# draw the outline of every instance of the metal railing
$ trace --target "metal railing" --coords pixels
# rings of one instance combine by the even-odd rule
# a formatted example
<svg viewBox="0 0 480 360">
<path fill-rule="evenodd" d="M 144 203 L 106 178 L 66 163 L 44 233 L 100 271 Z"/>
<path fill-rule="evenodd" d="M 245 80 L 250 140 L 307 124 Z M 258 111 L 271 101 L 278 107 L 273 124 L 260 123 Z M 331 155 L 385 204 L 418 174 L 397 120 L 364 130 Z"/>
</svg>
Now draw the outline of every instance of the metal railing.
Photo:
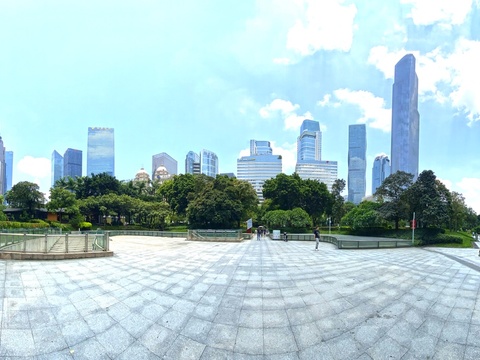
<svg viewBox="0 0 480 360">
<path fill-rule="evenodd" d="M 49 254 L 50 253 L 71 253 L 86 252 L 109 251 L 109 232 L 101 234 L 96 233 L 84 234 L 32 234 L 4 233 L 0 233 L 0 251 L 39 253 Z"/>
<path fill-rule="evenodd" d="M 369 237 L 369 238 L 362 237 L 356 238 L 353 236 L 347 236 L 341 235 L 337 236 L 333 235 L 320 235 L 320 241 L 334 244 L 339 249 L 354 249 L 389 248 L 408 247 L 412 246 L 411 241 L 409 240 L 398 239 L 376 238 Z M 315 241 L 313 234 L 288 234 L 289 241 Z"/>
</svg>

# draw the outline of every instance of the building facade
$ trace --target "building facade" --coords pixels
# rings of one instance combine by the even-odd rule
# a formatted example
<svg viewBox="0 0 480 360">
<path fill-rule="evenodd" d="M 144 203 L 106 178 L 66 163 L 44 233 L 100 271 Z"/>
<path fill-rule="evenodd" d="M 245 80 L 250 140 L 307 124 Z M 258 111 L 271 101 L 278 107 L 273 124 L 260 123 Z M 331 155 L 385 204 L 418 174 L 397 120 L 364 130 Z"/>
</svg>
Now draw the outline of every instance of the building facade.
<svg viewBox="0 0 480 360">
<path fill-rule="evenodd" d="M 114 135 L 114 128 L 92 127 L 88 127 L 87 168 L 87 176 L 91 176 L 93 174 L 107 173 L 108 175 L 115 176 L 115 158 Z"/>
<path fill-rule="evenodd" d="M 395 66 L 395 72 L 392 96 L 392 120 L 391 143 L 391 170 L 392 174 L 398 171 L 403 171 L 412 174 L 415 182 L 418 175 L 419 159 L 419 123 L 418 100 L 418 78 L 415 69 L 415 57 L 411 54 L 406 54 Z"/>
<path fill-rule="evenodd" d="M 348 201 L 358 205 L 366 195 L 366 149 L 367 145 L 366 136 L 366 128 L 365 124 L 357 124 L 349 126 L 348 166 Z"/>
<path fill-rule="evenodd" d="M 63 177 L 71 177 L 73 178 L 82 176 L 82 158 L 83 154 L 81 150 L 79 150 L 69 148 L 65 151 L 63 159 L 64 165 Z"/>
<path fill-rule="evenodd" d="M 214 152 L 204 149 L 202 149 L 200 153 L 200 170 L 201 174 L 204 174 L 208 176 L 213 177 L 215 178 L 219 171 L 218 157 L 217 156 Z"/>
<path fill-rule="evenodd" d="M 57 181 L 63 178 L 64 168 L 64 160 L 63 156 L 59 154 L 56 150 L 54 150 L 51 157 L 51 186 L 53 187 Z"/>
<path fill-rule="evenodd" d="M 322 161 L 321 157 L 322 149 L 322 135 L 320 129 L 320 125 L 318 121 L 305 119 L 302 123 L 300 130 L 300 134 L 297 140 L 297 160 L 295 170 L 301 179 L 310 179 L 325 183 L 330 191 L 331 191 L 332 186 L 338 176 L 338 165 L 337 161 Z"/>
<path fill-rule="evenodd" d="M 316 161 L 321 160 L 321 149 L 322 135 L 320 129 L 320 125 L 318 121 L 310 120 L 303 120 L 300 130 L 300 134 L 297 140 L 297 161 L 310 160 L 314 160 Z"/>
<path fill-rule="evenodd" d="M 301 161 L 297 161 L 295 171 L 301 179 L 309 179 L 318 181 L 324 183 L 327 187 L 330 192 L 335 181 L 338 177 L 338 161 L 324 161 L 320 160 L 316 161 L 307 161 L 303 160 Z"/>
<path fill-rule="evenodd" d="M 196 153 L 192 151 L 189 151 L 186 156 L 185 161 L 185 174 L 200 174 L 200 156 Z"/>
<path fill-rule="evenodd" d="M 157 169 L 161 166 L 165 167 L 168 172 L 171 176 L 179 174 L 178 173 L 178 164 L 176 160 L 166 153 L 164 152 L 157 154 L 152 156 L 152 180 L 154 177 L 155 173 Z"/>
<path fill-rule="evenodd" d="M 9 191 L 12 187 L 13 175 L 13 151 L 6 151 L 5 153 L 6 173 L 6 187 L 5 192 Z"/>
<path fill-rule="evenodd" d="M 260 202 L 263 202 L 263 186 L 265 181 L 269 179 L 275 178 L 278 174 L 282 173 L 282 157 L 279 155 L 273 155 L 272 152 L 269 141 L 262 141 L 250 140 L 250 155 L 237 159 L 237 178 L 240 180 L 248 181 L 254 189 Z"/>
<path fill-rule="evenodd" d="M 372 194 L 375 194 L 377 188 L 381 186 L 384 180 L 391 174 L 391 170 L 390 161 L 387 155 L 382 154 L 377 156 L 374 161 L 372 171 Z"/>
<path fill-rule="evenodd" d="M 6 166 L 5 149 L 3 141 L 1 135 L 0 137 L 0 195 L 4 195 L 6 192 Z"/>
</svg>

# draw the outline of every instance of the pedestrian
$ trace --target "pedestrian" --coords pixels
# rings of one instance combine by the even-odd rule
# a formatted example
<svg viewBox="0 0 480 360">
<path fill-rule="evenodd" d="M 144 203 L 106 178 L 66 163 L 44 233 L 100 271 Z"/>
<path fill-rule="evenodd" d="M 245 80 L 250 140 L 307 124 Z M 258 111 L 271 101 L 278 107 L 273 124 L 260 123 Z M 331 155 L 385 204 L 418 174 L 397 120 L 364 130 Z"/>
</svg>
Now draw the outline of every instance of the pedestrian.
<svg viewBox="0 0 480 360">
<path fill-rule="evenodd" d="M 257 234 L 257 240 L 260 240 L 260 229 L 257 228 L 256 232 Z"/>
<path fill-rule="evenodd" d="M 287 232 L 284 232 L 284 241 L 287 242 L 288 242 L 288 237 Z"/>
<path fill-rule="evenodd" d="M 318 247 L 320 239 L 320 236 L 319 227 L 317 226 L 314 231 L 314 235 L 316 243 L 315 250 L 318 251 Z"/>
</svg>

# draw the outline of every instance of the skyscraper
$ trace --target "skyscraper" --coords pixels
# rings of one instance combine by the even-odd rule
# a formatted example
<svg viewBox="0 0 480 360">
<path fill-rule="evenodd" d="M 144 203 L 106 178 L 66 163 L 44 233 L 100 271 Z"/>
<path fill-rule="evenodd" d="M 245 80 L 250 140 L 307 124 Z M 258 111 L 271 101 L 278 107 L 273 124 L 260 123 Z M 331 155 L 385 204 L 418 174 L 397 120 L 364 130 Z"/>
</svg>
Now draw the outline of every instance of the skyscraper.
<svg viewBox="0 0 480 360">
<path fill-rule="evenodd" d="M 392 96 L 392 120 L 391 143 L 391 170 L 392 174 L 398 171 L 403 171 L 414 175 L 414 180 L 418 177 L 419 157 L 419 124 L 418 101 L 418 78 L 415 71 L 415 57 L 411 54 L 407 54 L 396 64 Z"/>
<path fill-rule="evenodd" d="M 321 160 L 321 142 L 322 140 L 321 135 L 320 126 L 318 121 L 310 120 L 307 119 L 303 121 L 300 130 L 300 134 L 297 140 L 297 161 L 302 160 Z"/>
<path fill-rule="evenodd" d="M 0 135 L 0 195 L 4 195 L 6 191 L 6 168 L 5 149 L 2 138 Z"/>
<path fill-rule="evenodd" d="M 213 152 L 205 149 L 202 149 L 200 153 L 200 169 L 201 173 L 211 177 L 216 177 L 216 176 L 219 172 L 218 159 L 217 155 Z"/>
<path fill-rule="evenodd" d="M 87 176 L 91 176 L 93 174 L 107 173 L 108 175 L 115 176 L 115 167 L 114 144 L 114 128 L 93 127 L 89 127 L 88 132 L 87 166 Z"/>
<path fill-rule="evenodd" d="M 355 204 L 359 204 L 365 196 L 366 190 L 366 128 L 365 124 L 349 125 L 349 136 L 348 159 L 348 201 L 352 202 Z"/>
<path fill-rule="evenodd" d="M 297 161 L 295 171 L 301 179 L 310 179 L 325 183 L 330 191 L 334 182 L 337 178 L 338 172 L 338 163 L 335 161 L 321 161 L 322 139 L 322 134 L 320 130 L 320 125 L 318 121 L 305 119 L 303 122 L 300 129 L 300 134 L 297 140 Z"/>
<path fill-rule="evenodd" d="M 154 177 L 155 171 L 161 166 L 165 167 L 168 172 L 170 176 L 176 175 L 178 172 L 178 165 L 176 160 L 166 153 L 164 152 L 157 154 L 152 156 L 152 180 Z"/>
<path fill-rule="evenodd" d="M 73 178 L 82 176 L 82 156 L 83 154 L 81 150 L 79 150 L 69 148 L 65 151 L 63 159 L 64 161 L 64 166 L 63 177 L 71 177 Z"/>
<path fill-rule="evenodd" d="M 12 186 L 13 172 L 13 151 L 7 151 L 5 152 L 6 172 L 6 187 L 5 191 L 7 192 L 7 191 L 11 190 Z"/>
<path fill-rule="evenodd" d="M 55 149 L 52 154 L 51 161 L 51 186 L 53 187 L 58 180 L 64 177 L 64 159 Z"/>
<path fill-rule="evenodd" d="M 257 194 L 258 199 L 262 202 L 263 200 L 263 186 L 265 181 L 275 177 L 282 172 L 282 157 L 279 155 L 273 155 L 272 152 L 269 141 L 262 141 L 250 140 L 250 155 L 237 159 L 237 179 L 248 181 L 253 187 Z"/>
<path fill-rule="evenodd" d="M 390 161 L 387 155 L 381 154 L 376 157 L 373 164 L 372 173 L 372 194 L 375 194 L 377 188 L 381 186 L 383 182 L 391 173 Z"/>
<path fill-rule="evenodd" d="M 185 161 L 185 174 L 200 174 L 200 156 L 196 153 L 192 151 L 189 151 L 186 156 Z"/>
</svg>

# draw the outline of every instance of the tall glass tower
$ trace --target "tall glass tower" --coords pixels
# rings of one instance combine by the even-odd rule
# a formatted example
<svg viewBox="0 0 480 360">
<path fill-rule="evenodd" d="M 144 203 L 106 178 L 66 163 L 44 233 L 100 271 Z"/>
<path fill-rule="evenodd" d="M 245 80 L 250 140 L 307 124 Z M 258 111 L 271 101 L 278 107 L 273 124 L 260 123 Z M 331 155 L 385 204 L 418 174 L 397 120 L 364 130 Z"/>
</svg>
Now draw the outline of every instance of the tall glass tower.
<svg viewBox="0 0 480 360">
<path fill-rule="evenodd" d="M 366 128 L 365 124 L 349 125 L 349 137 L 348 160 L 348 201 L 352 202 L 355 204 L 359 204 L 365 196 L 366 190 Z"/>
<path fill-rule="evenodd" d="M 200 156 L 196 153 L 192 151 L 189 151 L 186 156 L 185 161 L 185 174 L 200 174 Z"/>
<path fill-rule="evenodd" d="M 88 132 L 87 166 L 87 176 L 91 176 L 93 174 L 107 173 L 108 175 L 115 176 L 114 137 L 114 128 L 93 127 L 89 127 Z"/>
<path fill-rule="evenodd" d="M 297 161 L 304 160 L 321 160 L 321 135 L 320 126 L 318 121 L 310 120 L 304 120 L 301 126 L 300 130 L 300 134 L 297 140 Z"/>
<path fill-rule="evenodd" d="M 6 172 L 6 187 L 5 191 L 7 191 L 11 190 L 12 186 L 13 170 L 13 151 L 7 151 L 5 152 Z"/>
<path fill-rule="evenodd" d="M 219 173 L 218 166 L 218 158 L 217 156 L 214 152 L 204 149 L 200 152 L 200 169 L 201 173 L 211 177 L 215 178 L 218 173 Z"/>
<path fill-rule="evenodd" d="M 377 188 L 381 186 L 383 182 L 391 173 L 390 161 L 387 155 L 382 154 L 377 156 L 374 161 L 372 171 L 372 194 L 375 194 Z"/>
<path fill-rule="evenodd" d="M 269 141 L 262 141 L 250 140 L 250 156 L 244 156 L 238 159 L 237 160 L 237 178 L 240 180 L 248 181 L 253 187 L 257 194 L 259 201 L 263 203 L 263 186 L 265 181 L 275 177 L 282 172 L 282 156 L 272 154 L 272 149 Z"/>
<path fill-rule="evenodd" d="M 414 175 L 414 182 L 418 176 L 419 158 L 419 123 L 418 100 L 418 78 L 415 71 L 415 57 L 411 54 L 407 54 L 396 64 L 392 96 L 392 120 L 391 143 L 391 170 L 392 174 L 398 171 L 403 171 Z"/>
<path fill-rule="evenodd" d="M 6 191 L 6 164 L 5 153 L 5 149 L 2 138 L 0 135 L 0 195 L 4 195 Z"/>
<path fill-rule="evenodd" d="M 64 177 L 64 159 L 55 149 L 52 154 L 51 161 L 51 186 L 53 187 L 58 180 Z"/>
<path fill-rule="evenodd" d="M 64 154 L 64 177 L 71 177 L 73 178 L 82 176 L 82 156 L 83 154 L 81 150 L 79 150 L 68 148 Z"/>
<path fill-rule="evenodd" d="M 178 172 L 178 165 L 176 160 L 166 153 L 164 152 L 157 154 L 152 156 L 152 178 L 153 178 L 156 171 L 160 166 L 164 166 L 170 175 L 176 175 Z"/>
</svg>

